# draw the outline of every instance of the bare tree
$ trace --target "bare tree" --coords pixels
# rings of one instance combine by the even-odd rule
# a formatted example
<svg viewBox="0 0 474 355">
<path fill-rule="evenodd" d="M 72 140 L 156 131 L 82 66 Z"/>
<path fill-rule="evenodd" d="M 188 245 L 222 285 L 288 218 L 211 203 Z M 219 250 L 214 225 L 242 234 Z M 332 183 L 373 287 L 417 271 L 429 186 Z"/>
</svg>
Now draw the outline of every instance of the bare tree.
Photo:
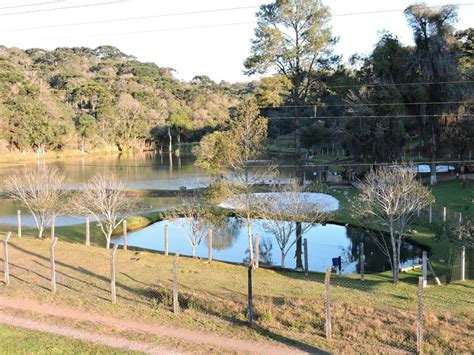
<svg viewBox="0 0 474 355">
<path fill-rule="evenodd" d="M 400 251 L 404 236 L 408 230 L 412 221 L 416 218 L 417 212 L 435 201 L 429 189 L 423 186 L 421 182 L 417 181 L 415 171 L 412 166 L 402 166 L 400 167 L 382 167 L 370 171 L 361 185 L 361 192 L 356 202 L 355 209 L 355 213 L 369 222 L 373 223 L 378 229 L 383 230 L 388 228 L 391 242 L 391 260 L 393 280 L 396 284 L 399 280 L 400 258 Z"/>
<path fill-rule="evenodd" d="M 257 205 L 254 196 L 255 185 L 275 176 L 276 170 L 273 164 L 258 160 L 264 152 L 267 135 L 268 120 L 260 116 L 260 112 L 255 99 L 248 95 L 239 106 L 228 131 L 214 132 L 204 137 L 201 141 L 199 146 L 194 150 L 197 156 L 197 165 L 208 172 L 225 187 L 227 195 L 233 195 L 232 204 L 238 214 L 246 220 L 247 224 L 250 260 L 254 262 L 252 227 L 253 220 L 258 213 L 256 209 Z"/>
<path fill-rule="evenodd" d="M 192 248 L 192 257 L 195 257 L 195 251 L 202 241 L 208 234 L 209 230 L 213 228 L 213 215 L 207 207 L 203 205 L 197 195 L 193 195 L 193 196 L 183 201 L 183 204 L 174 209 L 172 213 L 168 214 L 167 218 L 174 221 L 178 226 L 182 228 Z"/>
<path fill-rule="evenodd" d="M 78 213 L 94 216 L 102 232 L 106 239 L 106 246 L 109 250 L 112 235 L 114 231 L 122 222 L 125 217 L 133 208 L 135 201 L 133 197 L 128 195 L 125 190 L 124 185 L 115 174 L 108 173 L 104 173 L 93 176 L 84 186 L 83 189 L 74 196 L 71 200 L 71 204 Z"/>
<path fill-rule="evenodd" d="M 65 175 L 56 168 L 46 169 L 24 168 L 7 177 L 6 181 L 6 185 L 9 197 L 22 203 L 27 208 L 34 218 L 38 232 L 38 237 L 43 239 L 43 232 L 51 223 L 52 219 L 58 215 L 62 209 L 64 199 L 66 192 L 63 187 L 65 179 Z"/>
<path fill-rule="evenodd" d="M 259 210 L 264 220 L 262 227 L 266 232 L 271 234 L 275 237 L 281 252 L 281 268 L 285 268 L 285 259 L 292 246 L 313 226 L 318 223 L 322 222 L 328 217 L 328 213 L 325 213 L 324 203 L 311 201 L 309 194 L 304 192 L 303 187 L 299 185 L 297 181 L 292 181 L 279 190 L 275 190 L 271 193 L 264 193 L 257 197 L 260 205 Z M 296 233 L 298 223 L 301 223 L 301 233 Z M 297 236 L 290 242 L 293 234 Z"/>
</svg>

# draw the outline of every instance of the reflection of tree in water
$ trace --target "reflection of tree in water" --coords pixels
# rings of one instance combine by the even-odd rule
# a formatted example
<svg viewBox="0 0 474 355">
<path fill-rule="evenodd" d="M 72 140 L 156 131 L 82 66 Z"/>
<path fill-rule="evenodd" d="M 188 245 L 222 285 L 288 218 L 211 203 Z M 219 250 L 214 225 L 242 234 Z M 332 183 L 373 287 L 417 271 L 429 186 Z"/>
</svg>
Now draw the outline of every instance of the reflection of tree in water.
<svg viewBox="0 0 474 355">
<path fill-rule="evenodd" d="M 356 263 L 356 271 L 360 273 L 359 252 L 360 243 L 364 242 L 365 264 L 365 272 L 382 272 L 391 270 L 390 260 L 386 253 L 390 251 L 390 239 L 387 234 L 376 231 L 372 231 L 359 228 L 347 227 L 347 237 L 351 240 L 351 244 L 346 248 L 344 248 L 343 259 L 343 263 Z M 401 247 L 400 260 L 401 264 L 409 260 L 416 258 L 420 253 L 420 249 L 406 242 L 404 242 Z"/>
<path fill-rule="evenodd" d="M 222 222 L 218 223 L 214 223 L 213 242 L 213 249 L 220 251 L 223 250 L 232 248 L 235 241 L 239 235 L 239 230 L 242 225 L 242 221 L 236 218 L 224 218 Z"/>
<path fill-rule="evenodd" d="M 273 246 L 270 238 L 263 238 L 260 240 L 259 247 L 259 264 L 264 265 L 271 265 L 273 264 L 272 257 L 272 250 Z M 244 259 L 243 258 L 243 263 L 248 264 L 250 261 L 250 253 L 248 248 L 247 247 L 245 254 L 246 255 Z"/>
</svg>

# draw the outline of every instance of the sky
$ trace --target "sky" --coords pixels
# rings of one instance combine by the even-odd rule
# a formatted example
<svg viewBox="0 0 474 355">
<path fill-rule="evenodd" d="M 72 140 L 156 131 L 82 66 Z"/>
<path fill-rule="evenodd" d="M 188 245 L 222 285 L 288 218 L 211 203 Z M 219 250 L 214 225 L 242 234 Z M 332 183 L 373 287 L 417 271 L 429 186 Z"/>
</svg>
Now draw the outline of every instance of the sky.
<svg viewBox="0 0 474 355">
<path fill-rule="evenodd" d="M 217 82 L 224 80 L 230 82 L 254 80 L 243 74 L 243 62 L 250 53 L 251 40 L 254 36 L 255 14 L 259 6 L 272 1 L 242 0 L 175 0 L 171 1 L 153 0 L 0 0 L 0 44 L 8 47 L 53 49 L 59 47 L 84 46 L 94 48 L 101 45 L 113 45 L 142 61 L 153 62 L 162 67 L 170 67 L 176 70 L 175 77 L 188 81 L 197 75 L 206 75 Z M 402 10 L 411 4 L 414 0 L 323 0 L 324 4 L 330 7 L 333 16 L 330 22 L 333 35 L 339 37 L 334 53 L 340 54 L 345 62 L 353 53 L 366 54 L 370 53 L 383 30 L 391 31 L 405 44 L 412 44 L 412 36 Z M 458 0 L 454 3 L 467 4 L 459 7 L 459 20 L 455 27 L 461 29 L 474 26 L 474 3 L 467 0 Z M 447 1 L 425 0 L 426 5 L 434 6 L 445 5 Z M 381 10 L 397 10 L 385 13 L 365 14 L 359 13 Z M 131 17 L 142 17 L 134 20 L 110 21 Z M 202 11 L 223 9 L 227 11 Z"/>
</svg>

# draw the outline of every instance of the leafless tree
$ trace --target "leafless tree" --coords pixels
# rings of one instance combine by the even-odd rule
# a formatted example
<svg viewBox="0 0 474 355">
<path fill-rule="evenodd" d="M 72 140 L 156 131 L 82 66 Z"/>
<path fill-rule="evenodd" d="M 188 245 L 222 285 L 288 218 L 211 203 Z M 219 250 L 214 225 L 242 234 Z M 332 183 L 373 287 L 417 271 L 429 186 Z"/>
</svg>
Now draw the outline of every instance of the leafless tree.
<svg viewBox="0 0 474 355">
<path fill-rule="evenodd" d="M 183 229 L 184 233 L 190 244 L 192 249 L 192 257 L 195 257 L 196 249 L 205 238 L 213 227 L 219 227 L 224 221 L 222 215 L 212 213 L 210 209 L 202 203 L 198 195 L 193 195 L 184 199 L 183 198 L 183 203 L 171 212 L 167 214 L 166 218 L 175 222 L 179 227 Z"/>
<path fill-rule="evenodd" d="M 22 203 L 27 208 L 34 218 L 38 232 L 38 237 L 43 239 L 43 232 L 50 224 L 53 218 L 57 216 L 61 211 L 64 205 L 65 191 L 63 185 L 65 181 L 65 175 L 56 168 L 46 169 L 26 168 L 19 170 L 7 177 L 6 182 L 6 186 L 9 197 Z"/>
<path fill-rule="evenodd" d="M 71 204 L 76 211 L 81 214 L 90 215 L 94 216 L 102 232 L 106 239 L 106 246 L 109 250 L 112 235 L 114 231 L 122 222 L 128 213 L 130 213 L 135 203 L 135 198 L 126 193 L 124 185 L 115 174 L 108 173 L 103 173 L 94 176 L 85 184 L 81 190 L 71 198 Z"/>
<path fill-rule="evenodd" d="M 292 181 L 281 189 L 276 189 L 271 193 L 264 193 L 256 196 L 260 206 L 259 211 L 264 220 L 262 227 L 266 232 L 271 234 L 275 237 L 281 252 L 281 268 L 285 268 L 285 259 L 289 250 L 312 226 L 323 221 L 328 218 L 328 213 L 325 212 L 325 207 L 323 202 L 318 203 L 310 200 L 308 193 L 305 193 L 303 187 L 299 185 L 297 181 Z M 301 233 L 296 233 L 297 223 L 301 223 Z M 290 242 L 290 240 L 294 233 L 296 237 Z"/>
<path fill-rule="evenodd" d="M 435 201 L 429 189 L 423 186 L 422 183 L 416 180 L 415 169 L 409 166 L 393 167 L 386 166 L 371 170 L 367 175 L 364 181 L 361 182 L 361 192 L 355 204 L 354 208 L 357 215 L 376 226 L 377 229 L 384 230 L 389 229 L 390 240 L 391 244 L 391 260 L 393 280 L 396 284 L 399 280 L 400 258 L 400 251 L 404 236 L 409 229 L 410 225 L 417 216 L 417 212 Z"/>
</svg>

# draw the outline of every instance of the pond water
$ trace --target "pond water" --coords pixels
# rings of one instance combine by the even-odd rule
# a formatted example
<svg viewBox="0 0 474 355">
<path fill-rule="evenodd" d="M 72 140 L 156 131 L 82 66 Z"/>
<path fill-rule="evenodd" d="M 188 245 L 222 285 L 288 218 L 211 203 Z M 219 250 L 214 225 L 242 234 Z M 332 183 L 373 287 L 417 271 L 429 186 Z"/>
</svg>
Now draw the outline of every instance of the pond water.
<svg viewBox="0 0 474 355">
<path fill-rule="evenodd" d="M 332 258 L 341 256 L 342 262 L 342 273 L 347 274 L 359 272 L 359 263 L 358 246 L 363 242 L 366 256 L 365 269 L 366 273 L 390 270 L 390 266 L 386 258 L 370 233 L 362 229 L 347 227 L 331 224 L 312 226 L 303 236 L 308 239 L 309 271 L 325 271 L 332 263 Z M 192 251 L 191 245 L 186 235 L 187 231 L 180 221 L 169 221 L 165 220 L 154 224 L 146 228 L 128 235 L 128 245 L 156 251 L 164 251 L 164 226 L 169 225 L 169 252 L 173 253 L 177 251 L 181 254 L 190 256 Z M 226 226 L 214 230 L 213 237 L 213 258 L 217 260 L 235 263 L 247 263 L 249 258 L 248 247 L 247 228 L 245 224 L 234 218 L 229 218 Z M 281 253 L 275 237 L 264 231 L 262 221 L 255 221 L 252 227 L 253 234 L 259 233 L 260 239 L 261 263 L 280 267 Z M 407 266 L 418 263 L 422 250 L 405 242 L 401 253 L 402 265 Z M 207 258 L 208 252 L 207 240 L 205 237 L 196 249 L 196 257 Z M 285 268 L 295 268 L 295 245 L 290 248 L 285 261 Z M 123 244 L 123 238 L 116 238 L 114 243 Z M 294 239 L 293 235 L 290 244 Z"/>
<path fill-rule="evenodd" d="M 153 152 L 142 153 L 124 156 L 115 155 L 103 156 L 93 156 L 82 158 L 70 158 L 50 162 L 40 161 L 28 164 L 20 163 L 16 166 L 6 167 L 0 167 L 0 179 L 15 172 L 20 166 L 35 166 L 39 169 L 51 167 L 56 167 L 66 175 L 68 186 L 74 188 L 98 173 L 113 172 L 123 181 L 128 189 L 149 189 L 178 190 L 184 186 L 189 189 L 207 186 L 209 182 L 208 176 L 201 170 L 194 166 L 195 157 L 189 154 L 182 154 L 181 157 L 172 156 L 171 161 L 168 154 L 159 155 Z M 22 221 L 25 226 L 34 226 L 34 221 L 23 208 L 13 201 L 2 198 L 0 202 L 0 224 L 16 225 L 16 212 L 19 208 L 25 216 Z M 154 210 L 172 208 L 180 203 L 180 199 L 173 197 L 143 197 L 140 202 L 146 210 Z M 80 223 L 80 219 L 66 216 L 58 218 L 57 225 Z M 290 176 L 293 172 L 293 168 L 282 168 L 279 179 Z M 280 163 L 285 164 L 284 159 Z"/>
</svg>

